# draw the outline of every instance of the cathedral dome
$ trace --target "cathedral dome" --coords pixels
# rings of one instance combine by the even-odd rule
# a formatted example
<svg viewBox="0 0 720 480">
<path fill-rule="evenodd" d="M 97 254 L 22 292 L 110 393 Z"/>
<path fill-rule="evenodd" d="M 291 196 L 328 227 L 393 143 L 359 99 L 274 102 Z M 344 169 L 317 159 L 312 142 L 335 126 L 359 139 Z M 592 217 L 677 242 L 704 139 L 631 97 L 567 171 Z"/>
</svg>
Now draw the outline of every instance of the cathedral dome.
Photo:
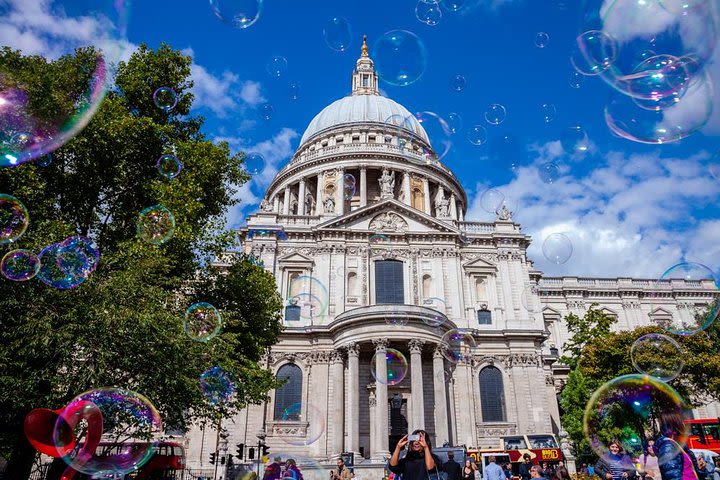
<svg viewBox="0 0 720 480">
<path fill-rule="evenodd" d="M 353 94 L 340 99 L 332 103 L 315 116 L 304 133 L 300 142 L 301 146 L 307 140 L 326 129 L 346 124 L 359 123 L 379 123 L 383 124 L 392 117 L 399 116 L 406 119 L 402 127 L 410 131 L 429 143 L 428 137 L 424 129 L 414 116 L 404 107 L 391 99 L 375 94 L 368 94 L 357 95 Z"/>
</svg>

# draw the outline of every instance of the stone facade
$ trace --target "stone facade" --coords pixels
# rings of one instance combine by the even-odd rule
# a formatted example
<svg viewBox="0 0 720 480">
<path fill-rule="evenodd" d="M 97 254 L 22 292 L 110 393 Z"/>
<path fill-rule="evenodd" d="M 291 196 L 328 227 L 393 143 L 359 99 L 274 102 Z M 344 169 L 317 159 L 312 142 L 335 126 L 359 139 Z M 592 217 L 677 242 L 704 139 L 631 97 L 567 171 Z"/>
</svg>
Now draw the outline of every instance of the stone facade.
<svg viewBox="0 0 720 480">
<path fill-rule="evenodd" d="M 337 102 L 316 117 L 296 153 L 271 183 L 258 213 L 250 217 L 241 232 L 247 253 L 252 253 L 277 280 L 279 293 L 301 312 L 294 321 L 287 310 L 282 336 L 263 361 L 275 373 L 285 364 L 297 365 L 302 373 L 299 420 L 284 420 L 276 415 L 274 391 L 266 404 L 250 406 L 224 425 L 232 454 L 235 444 L 257 445 L 257 434 L 262 431 L 272 454 L 301 455 L 327 463 L 343 452 L 354 452 L 360 477 L 376 478 L 390 451 L 393 433 L 427 429 L 434 445 L 446 443 L 471 447 L 495 447 L 501 436 L 518 433 L 558 433 L 561 429 L 556 395 L 565 383 L 567 369 L 555 362 L 568 335 L 561 319 L 569 313 L 583 314 L 593 301 L 618 318 L 617 328 L 631 328 L 651 322 L 654 315 L 671 313 L 687 300 L 708 302 L 718 293 L 710 286 L 686 282 L 666 286 L 667 296 L 652 308 L 646 295 L 655 283 L 637 279 L 546 278 L 534 268 L 526 253 L 531 240 L 504 208 L 493 223 L 464 222 L 468 198 L 454 174 L 432 157 L 432 149 L 421 126 L 397 127 L 366 116 L 328 125 L 328 118 L 343 118 L 344 112 L 329 111 Z M 378 100 L 377 78 L 365 51 L 353 75 L 353 95 L 371 103 L 366 112 L 405 110 L 388 99 Z M 399 261 L 402 303 L 378 304 L 377 261 Z M 374 356 L 382 371 L 387 348 L 399 349 L 408 361 L 406 377 L 395 385 L 375 381 L 370 369 Z M 503 409 L 487 422 L 479 378 L 485 368 L 499 369 Z M 187 438 L 189 467 L 206 468 L 209 452 L 214 450 L 216 430 L 195 428 Z M 456 359 L 443 350 L 443 336 L 458 329 L 472 338 L 473 346 Z M 717 406 L 709 406 L 700 414 L 718 416 Z M 262 229 L 263 235 L 248 235 Z"/>
</svg>

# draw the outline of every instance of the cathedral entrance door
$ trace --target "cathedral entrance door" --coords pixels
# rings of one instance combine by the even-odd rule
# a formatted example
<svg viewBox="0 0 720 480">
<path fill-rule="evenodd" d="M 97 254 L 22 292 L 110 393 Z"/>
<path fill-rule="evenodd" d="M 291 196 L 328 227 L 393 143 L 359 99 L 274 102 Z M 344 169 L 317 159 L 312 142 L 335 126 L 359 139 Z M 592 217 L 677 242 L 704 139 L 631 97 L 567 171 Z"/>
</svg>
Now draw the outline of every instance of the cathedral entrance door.
<svg viewBox="0 0 720 480">
<path fill-rule="evenodd" d="M 408 433 L 407 410 L 407 399 L 403 399 L 401 395 L 397 393 L 395 393 L 388 403 L 389 425 L 389 447 L 391 452 L 394 450 L 399 440 Z"/>
</svg>

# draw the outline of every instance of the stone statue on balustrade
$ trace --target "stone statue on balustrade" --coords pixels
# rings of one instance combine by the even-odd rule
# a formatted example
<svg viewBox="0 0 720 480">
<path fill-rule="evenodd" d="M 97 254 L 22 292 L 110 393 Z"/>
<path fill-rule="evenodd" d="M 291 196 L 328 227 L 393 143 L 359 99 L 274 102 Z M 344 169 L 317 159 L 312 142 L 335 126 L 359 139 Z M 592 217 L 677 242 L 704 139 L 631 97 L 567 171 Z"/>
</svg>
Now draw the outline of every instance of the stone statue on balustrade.
<svg viewBox="0 0 720 480">
<path fill-rule="evenodd" d="M 326 214 L 335 213 L 335 201 L 333 197 L 334 196 L 327 196 L 324 201 L 324 211 Z"/>
<path fill-rule="evenodd" d="M 450 202 L 448 198 L 447 200 L 442 192 L 435 198 L 435 206 L 436 216 L 439 218 L 445 218 L 449 217 L 449 212 Z"/>
<path fill-rule="evenodd" d="M 507 208 L 507 206 L 503 204 L 501 208 L 496 212 L 497 214 L 497 219 L 501 220 L 502 221 L 507 221 L 512 219 L 512 214 L 513 212 Z"/>
<path fill-rule="evenodd" d="M 291 214 L 297 214 L 298 212 L 298 208 L 299 204 L 297 196 L 294 192 L 290 192 L 290 208 L 289 210 Z"/>
<path fill-rule="evenodd" d="M 381 199 L 390 198 L 394 198 L 395 176 L 395 171 L 391 172 L 387 169 L 383 169 L 382 174 L 378 181 L 379 181 L 380 189 L 381 193 L 380 197 Z"/>
<path fill-rule="evenodd" d="M 314 196 L 309 191 L 305 196 L 305 214 L 307 215 L 311 215 L 316 214 L 315 212 L 316 202 Z"/>
<path fill-rule="evenodd" d="M 263 199 L 261 202 L 259 207 L 262 212 L 269 213 L 273 211 L 273 206 L 267 199 Z"/>
</svg>

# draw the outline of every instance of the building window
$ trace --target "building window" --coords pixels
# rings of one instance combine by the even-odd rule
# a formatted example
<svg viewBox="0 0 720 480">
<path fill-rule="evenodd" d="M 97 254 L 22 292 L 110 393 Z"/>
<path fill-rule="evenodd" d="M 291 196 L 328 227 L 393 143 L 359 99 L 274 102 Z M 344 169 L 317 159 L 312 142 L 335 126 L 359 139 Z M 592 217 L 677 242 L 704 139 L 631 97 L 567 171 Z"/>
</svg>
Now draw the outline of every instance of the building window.
<svg viewBox="0 0 720 480">
<path fill-rule="evenodd" d="M 501 370 L 493 366 L 489 366 L 482 369 L 479 374 L 480 394 L 482 409 L 482 422 L 501 422 L 505 421 L 505 406 L 503 382 Z"/>
<path fill-rule="evenodd" d="M 347 291 L 346 296 L 357 296 L 357 273 L 353 272 L 349 272 L 347 276 Z"/>
<path fill-rule="evenodd" d="M 424 210 L 424 196 L 422 192 L 418 189 L 414 189 L 412 193 L 412 204 L 413 208 L 420 210 Z"/>
<path fill-rule="evenodd" d="M 367 75 L 363 75 L 362 78 L 362 83 L 363 87 L 367 87 L 368 85 L 368 77 Z"/>
<path fill-rule="evenodd" d="M 403 262 L 396 260 L 380 260 L 375 262 L 375 292 L 376 304 L 404 304 L 404 290 L 403 267 Z"/>
<path fill-rule="evenodd" d="M 285 364 L 277 371 L 277 378 L 285 383 L 275 391 L 274 416 L 274 420 L 296 421 L 300 420 L 302 391 L 302 374 L 301 370 L 297 365 L 291 364 Z"/>
<path fill-rule="evenodd" d="M 302 272 L 288 272 L 287 294 L 287 298 L 291 299 L 298 295 L 302 289 L 302 282 L 298 281 L 298 279 Z"/>
<path fill-rule="evenodd" d="M 475 279 L 475 284 L 476 302 L 482 302 L 487 300 L 486 295 L 486 287 L 485 278 L 477 277 Z"/>
<path fill-rule="evenodd" d="M 477 312 L 478 323 L 481 325 L 492 325 L 491 312 L 488 310 L 486 305 L 482 305 L 480 309 Z"/>
</svg>

